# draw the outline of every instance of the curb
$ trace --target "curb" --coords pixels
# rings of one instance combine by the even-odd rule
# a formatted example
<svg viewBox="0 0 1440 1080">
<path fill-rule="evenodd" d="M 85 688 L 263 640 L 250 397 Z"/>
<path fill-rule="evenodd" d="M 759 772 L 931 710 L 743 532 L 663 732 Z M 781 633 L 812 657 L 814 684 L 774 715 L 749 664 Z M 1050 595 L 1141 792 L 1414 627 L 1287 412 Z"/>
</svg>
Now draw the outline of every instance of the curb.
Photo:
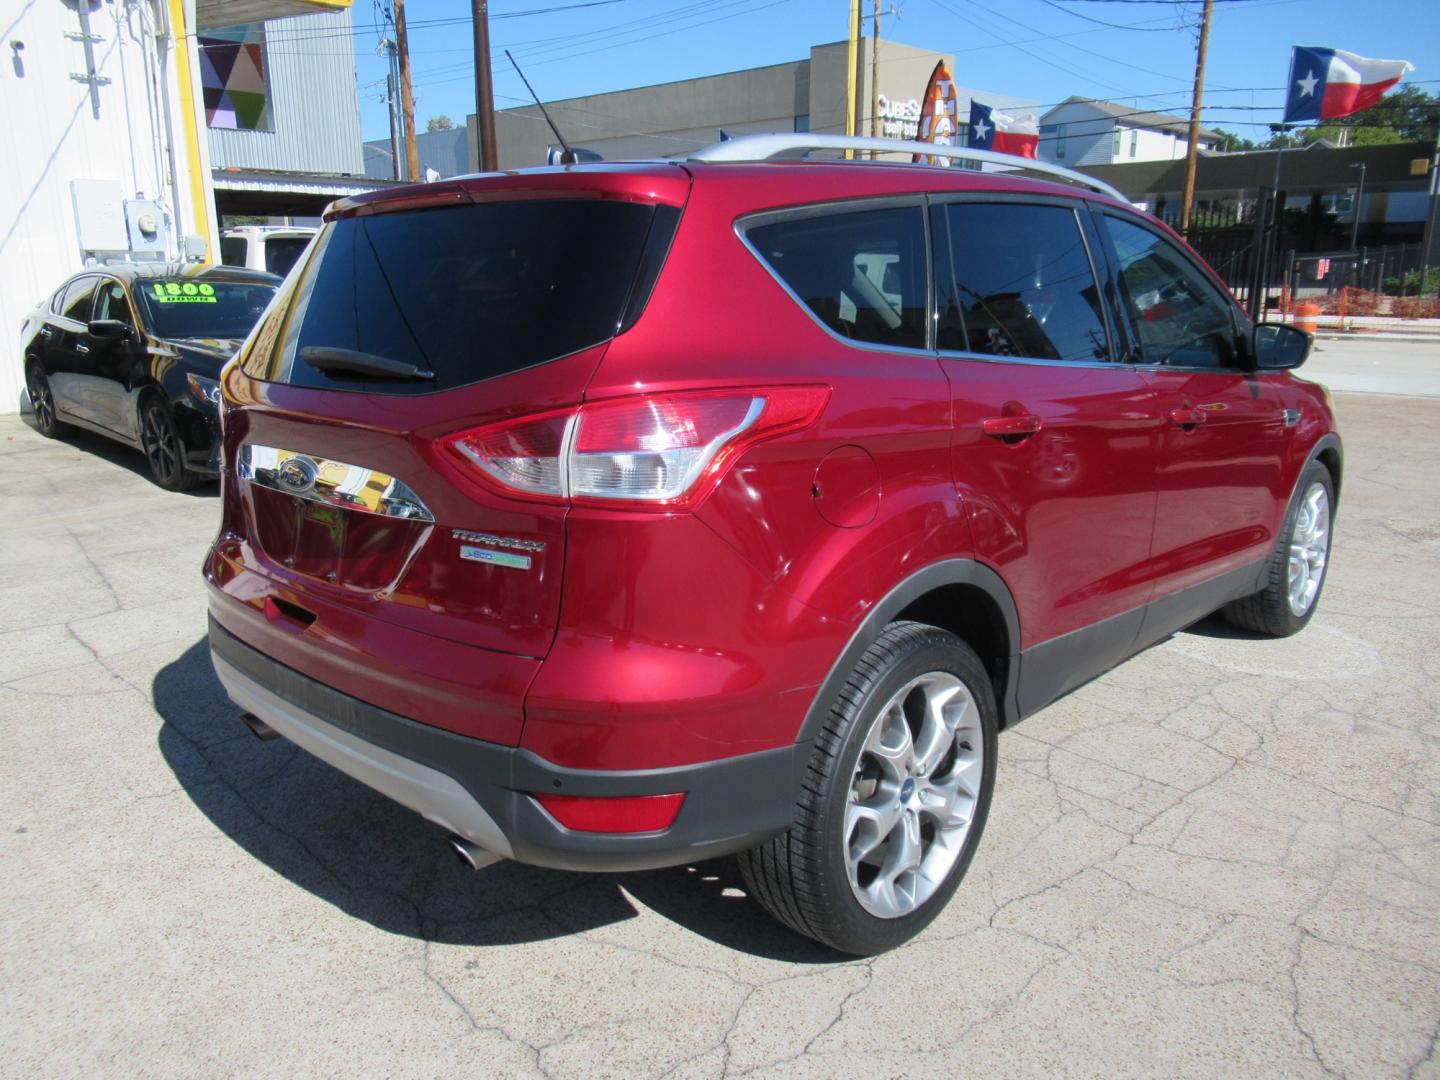
<svg viewBox="0 0 1440 1080">
<path fill-rule="evenodd" d="M 1396 334 L 1379 332 L 1373 333 L 1335 332 L 1328 333 L 1319 330 L 1314 336 L 1316 341 L 1359 341 L 1417 343 L 1433 343 L 1440 344 L 1440 334 Z"/>
</svg>

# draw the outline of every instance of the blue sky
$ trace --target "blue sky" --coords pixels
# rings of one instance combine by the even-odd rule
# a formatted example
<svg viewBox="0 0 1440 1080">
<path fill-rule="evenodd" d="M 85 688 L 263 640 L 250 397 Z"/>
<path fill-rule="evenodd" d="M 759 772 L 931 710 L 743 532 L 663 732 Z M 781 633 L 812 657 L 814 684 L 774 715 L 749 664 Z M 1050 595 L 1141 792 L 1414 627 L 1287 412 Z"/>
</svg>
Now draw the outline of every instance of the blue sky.
<svg viewBox="0 0 1440 1080">
<path fill-rule="evenodd" d="M 845 38 L 849 0 L 490 0 L 497 109 L 529 99 L 501 50 L 510 47 L 544 100 L 641 86 L 805 58 L 812 45 Z M 886 10 L 881 37 L 955 55 L 957 83 L 1051 104 L 1073 94 L 1105 98 L 1141 108 L 1186 113 L 1189 106 L 1200 3 L 1133 0 L 882 0 Z M 1259 139 L 1269 134 L 1264 125 L 1279 120 L 1291 45 L 1333 46 L 1374 58 L 1409 60 L 1416 67 L 1408 79 L 1433 93 L 1440 89 L 1440 1 L 1422 0 L 1221 0 L 1215 4 L 1206 81 L 1207 123 Z M 418 128 L 432 115 L 447 114 L 459 124 L 474 108 L 469 0 L 406 0 Z M 389 136 L 384 93 L 385 62 L 376 55 L 382 0 L 355 0 L 354 16 L 363 137 L 370 139 Z M 868 33 L 872 0 L 862 0 Z"/>
</svg>

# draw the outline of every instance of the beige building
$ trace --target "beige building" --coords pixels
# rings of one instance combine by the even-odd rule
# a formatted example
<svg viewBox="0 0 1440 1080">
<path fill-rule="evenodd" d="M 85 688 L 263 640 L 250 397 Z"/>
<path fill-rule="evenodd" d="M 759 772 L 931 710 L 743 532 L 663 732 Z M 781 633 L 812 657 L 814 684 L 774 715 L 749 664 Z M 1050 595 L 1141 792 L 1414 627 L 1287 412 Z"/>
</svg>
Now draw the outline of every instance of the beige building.
<svg viewBox="0 0 1440 1080">
<path fill-rule="evenodd" d="M 661 157 L 688 153 L 719 140 L 721 129 L 730 135 L 804 131 L 843 135 L 847 96 L 847 42 L 812 46 L 808 58 L 760 68 L 546 103 L 552 118 L 570 144 L 595 151 L 608 160 Z M 872 38 L 861 41 L 860 133 L 913 138 L 926 88 L 936 63 L 943 60 L 956 80 L 954 56 L 881 40 L 874 55 L 878 77 L 872 109 Z M 558 143 L 534 105 L 498 111 L 496 128 L 500 168 L 511 169 L 545 164 L 548 151 Z M 1032 101 L 956 85 L 961 127 L 968 120 L 971 96 L 1005 110 L 1034 106 Z M 474 115 L 469 116 L 471 169 L 478 169 Z"/>
</svg>

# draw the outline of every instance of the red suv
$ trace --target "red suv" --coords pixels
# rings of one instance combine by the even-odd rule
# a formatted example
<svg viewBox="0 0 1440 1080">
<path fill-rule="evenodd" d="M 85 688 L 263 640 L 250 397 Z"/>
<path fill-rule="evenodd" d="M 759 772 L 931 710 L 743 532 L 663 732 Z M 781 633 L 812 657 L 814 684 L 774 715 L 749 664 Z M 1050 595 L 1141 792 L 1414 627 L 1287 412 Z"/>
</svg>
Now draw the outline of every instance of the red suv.
<svg viewBox="0 0 1440 1080">
<path fill-rule="evenodd" d="M 611 871 L 681 864 L 735 852 L 752 896 L 795 930 L 850 953 L 875 953 L 903 942 L 932 920 L 956 889 L 981 837 L 996 771 L 997 732 L 1217 608 L 1250 632 L 1290 635 L 1310 620 L 1324 577 L 1342 456 L 1326 391 L 1294 377 L 1310 338 L 1285 326 L 1252 326 L 1218 280 L 1172 232 L 1077 173 L 1073 185 L 951 168 L 784 158 L 839 139 L 779 136 L 732 140 L 683 162 L 594 165 L 480 176 L 344 199 L 223 378 L 223 522 L 206 562 L 215 670 L 257 735 L 281 735 L 440 825 L 473 866 L 503 857 L 555 868 Z"/>
</svg>

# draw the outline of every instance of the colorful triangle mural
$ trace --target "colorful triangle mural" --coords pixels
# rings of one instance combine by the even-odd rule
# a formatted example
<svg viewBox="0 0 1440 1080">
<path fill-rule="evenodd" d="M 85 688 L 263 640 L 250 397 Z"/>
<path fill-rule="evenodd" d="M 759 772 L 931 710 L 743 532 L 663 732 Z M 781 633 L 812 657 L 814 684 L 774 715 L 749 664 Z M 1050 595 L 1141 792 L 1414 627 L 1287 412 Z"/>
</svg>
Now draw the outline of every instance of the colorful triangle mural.
<svg viewBox="0 0 1440 1080">
<path fill-rule="evenodd" d="M 211 128 L 246 130 L 270 130 L 271 126 L 264 56 L 264 24 L 251 25 L 208 30 L 198 38 L 202 88 L 207 124 Z"/>
</svg>

